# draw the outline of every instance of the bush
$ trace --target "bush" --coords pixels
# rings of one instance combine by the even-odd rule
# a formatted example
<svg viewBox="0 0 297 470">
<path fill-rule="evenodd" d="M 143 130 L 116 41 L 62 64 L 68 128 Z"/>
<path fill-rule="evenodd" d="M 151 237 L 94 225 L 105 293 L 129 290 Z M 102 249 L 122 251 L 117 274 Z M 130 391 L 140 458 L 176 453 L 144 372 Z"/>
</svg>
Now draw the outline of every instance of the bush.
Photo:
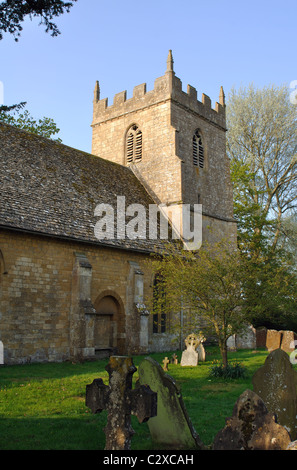
<svg viewBox="0 0 297 470">
<path fill-rule="evenodd" d="M 210 376 L 214 377 L 227 378 L 233 379 L 242 378 L 246 377 L 246 368 L 241 363 L 237 362 L 231 362 L 226 365 L 226 367 L 223 366 L 222 362 L 214 361 L 213 364 L 210 369 Z"/>
</svg>

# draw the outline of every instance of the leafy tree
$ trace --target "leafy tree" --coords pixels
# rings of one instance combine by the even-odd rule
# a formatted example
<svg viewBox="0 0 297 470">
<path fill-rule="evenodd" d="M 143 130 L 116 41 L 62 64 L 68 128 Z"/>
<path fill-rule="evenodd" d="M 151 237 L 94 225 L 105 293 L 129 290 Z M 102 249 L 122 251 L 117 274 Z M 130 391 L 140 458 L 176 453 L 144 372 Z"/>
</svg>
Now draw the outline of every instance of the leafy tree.
<svg viewBox="0 0 297 470">
<path fill-rule="evenodd" d="M 293 213 L 297 206 L 297 106 L 290 103 L 289 92 L 285 86 L 279 87 L 272 86 L 257 89 L 251 84 L 249 87 L 231 91 L 227 108 L 227 153 L 230 159 L 235 201 L 234 213 L 238 221 L 239 242 L 242 243 L 242 248 L 251 249 L 256 254 L 261 254 L 261 244 L 269 244 L 271 250 L 277 249 L 282 231 L 284 219 Z"/>
<path fill-rule="evenodd" d="M 261 326 L 266 326 L 267 328 L 297 330 L 296 306 L 297 298 L 297 279 L 294 264 L 294 259 L 286 252 L 279 250 L 273 252 L 269 251 L 267 254 L 264 249 L 257 257 L 249 256 L 241 253 L 242 275 L 242 289 L 244 297 L 244 301 L 242 305 L 242 312 L 245 318 L 256 327 Z"/>
<path fill-rule="evenodd" d="M 227 108 L 227 151 L 229 158 L 234 191 L 234 215 L 238 222 L 238 245 L 246 273 L 244 285 L 245 295 L 245 309 L 254 325 L 262 325 L 279 329 L 291 327 L 296 330 L 295 310 L 296 270 L 293 257 L 296 238 L 295 226 L 287 222 L 294 220 L 297 204 L 297 107 L 290 102 L 288 89 L 284 86 L 278 87 L 273 86 L 257 89 L 251 84 L 249 87 L 231 91 Z"/>
<path fill-rule="evenodd" d="M 0 109 L 0 121 L 14 126 L 25 130 L 32 133 L 40 135 L 47 138 L 52 138 L 55 134 L 59 133 L 60 129 L 56 125 L 52 118 L 44 117 L 42 119 L 36 120 L 31 116 L 28 110 L 24 110 L 24 111 L 20 113 L 15 111 L 14 106 L 10 107 L 6 107 L 9 111 L 4 111 Z M 62 142 L 60 138 L 56 139 L 53 139 L 59 142 Z"/>
<path fill-rule="evenodd" d="M 162 291 L 159 297 L 154 295 L 152 309 L 153 314 L 164 312 L 171 316 L 171 325 L 176 317 L 175 328 L 180 327 L 179 316 L 182 301 L 184 311 L 188 312 L 184 322 L 190 323 L 192 329 L 201 330 L 201 322 L 203 322 L 203 329 L 209 333 L 214 334 L 217 338 L 221 353 L 224 368 L 227 364 L 227 339 L 232 335 L 241 331 L 244 324 L 244 317 L 241 309 L 244 299 L 242 293 L 242 270 L 239 252 L 233 249 L 230 244 L 224 241 L 212 245 L 204 244 L 197 253 L 186 250 L 181 251 L 175 247 L 169 245 L 164 252 L 157 255 L 152 262 L 153 272 L 162 279 Z"/>
<path fill-rule="evenodd" d="M 13 105 L 8 105 L 10 106 L 5 105 L 1 105 L 0 108 L 0 113 L 7 114 L 5 113 L 15 112 L 19 112 L 26 104 L 26 102 L 21 102 L 21 103 Z"/>
<path fill-rule="evenodd" d="M 21 24 L 27 16 L 40 18 L 40 24 L 45 24 L 45 32 L 50 32 L 52 37 L 59 35 L 60 32 L 56 24 L 51 21 L 54 17 L 58 17 L 65 12 L 69 12 L 70 9 L 77 0 L 73 0 L 69 2 L 58 0 L 5 0 L 0 5 L 0 40 L 3 39 L 3 33 L 7 32 L 11 34 L 15 37 L 15 41 L 17 41 L 23 28 Z"/>
</svg>

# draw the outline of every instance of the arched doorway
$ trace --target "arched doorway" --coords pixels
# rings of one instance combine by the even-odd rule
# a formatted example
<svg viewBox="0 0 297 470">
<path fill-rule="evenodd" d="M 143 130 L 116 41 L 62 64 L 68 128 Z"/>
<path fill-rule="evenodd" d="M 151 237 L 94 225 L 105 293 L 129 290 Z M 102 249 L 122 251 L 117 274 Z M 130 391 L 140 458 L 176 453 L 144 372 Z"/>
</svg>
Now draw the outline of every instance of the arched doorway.
<svg viewBox="0 0 297 470">
<path fill-rule="evenodd" d="M 96 356 L 104 355 L 104 353 L 115 354 L 125 354 L 125 316 L 123 303 L 120 297 L 114 291 L 103 291 L 97 298 L 94 304 L 97 313 L 96 313 L 94 325 L 94 344 Z"/>
</svg>

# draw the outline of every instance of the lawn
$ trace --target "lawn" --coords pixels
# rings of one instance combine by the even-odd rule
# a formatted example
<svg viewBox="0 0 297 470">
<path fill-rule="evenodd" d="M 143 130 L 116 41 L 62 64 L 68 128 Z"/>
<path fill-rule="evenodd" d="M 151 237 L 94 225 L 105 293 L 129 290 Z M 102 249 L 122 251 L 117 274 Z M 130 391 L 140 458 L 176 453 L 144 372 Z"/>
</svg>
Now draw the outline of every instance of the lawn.
<svg viewBox="0 0 297 470">
<path fill-rule="evenodd" d="M 103 430 L 106 423 L 106 412 L 94 415 L 85 405 L 85 397 L 86 385 L 100 377 L 108 385 L 108 375 L 105 369 L 108 359 L 94 362 L 76 363 L 59 363 L 0 366 L 0 450 L 89 450 L 104 449 L 105 437 Z M 252 375 L 263 364 L 268 353 L 264 350 L 252 351 L 245 350 L 229 353 L 229 361 L 239 361 L 247 368 L 247 377 L 238 379 L 222 379 L 210 377 L 209 372 L 213 361 L 221 359 L 217 348 L 209 347 L 206 351 L 206 361 L 195 367 L 183 367 L 179 365 L 169 365 L 169 373 L 180 386 L 185 405 L 194 427 L 205 445 L 210 446 L 216 434 L 225 424 L 225 418 L 232 414 L 233 407 L 240 394 L 248 388 L 252 390 Z M 132 439 L 132 450 L 147 450 L 156 448 L 151 440 L 147 423 L 139 424 L 136 418 L 132 416 L 132 426 L 136 432 Z M 165 356 L 171 357 L 173 352 L 150 355 L 162 365 L 162 361 Z M 132 356 L 136 368 L 145 356 Z M 138 379 L 138 371 L 133 375 L 133 383 Z M 175 351 L 180 361 L 181 351 Z"/>
</svg>

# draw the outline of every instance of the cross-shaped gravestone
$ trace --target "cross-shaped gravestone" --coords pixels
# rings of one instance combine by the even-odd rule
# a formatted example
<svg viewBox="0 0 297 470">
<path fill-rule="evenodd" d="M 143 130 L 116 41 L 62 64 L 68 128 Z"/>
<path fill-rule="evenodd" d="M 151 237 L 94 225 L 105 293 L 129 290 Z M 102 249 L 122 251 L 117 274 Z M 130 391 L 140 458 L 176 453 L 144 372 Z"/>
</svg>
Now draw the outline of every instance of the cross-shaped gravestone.
<svg viewBox="0 0 297 470">
<path fill-rule="evenodd" d="M 168 365 L 170 361 L 169 361 L 168 357 L 165 357 L 162 362 L 163 364 L 163 369 L 164 371 L 168 371 Z"/>
<path fill-rule="evenodd" d="M 106 438 L 105 450 L 129 450 L 131 445 L 131 441 L 134 431 L 131 426 L 131 414 L 136 415 L 140 423 L 147 421 L 148 419 L 157 415 L 157 393 L 153 392 L 147 385 L 142 385 L 132 390 L 132 377 L 137 368 L 134 366 L 132 358 L 124 356 L 111 356 L 106 369 L 109 375 L 109 386 L 105 385 L 101 379 L 95 379 L 92 384 L 86 385 L 86 406 L 90 408 L 93 413 L 100 413 L 103 409 L 107 409 L 108 413 L 107 424 L 104 430 Z"/>
</svg>

